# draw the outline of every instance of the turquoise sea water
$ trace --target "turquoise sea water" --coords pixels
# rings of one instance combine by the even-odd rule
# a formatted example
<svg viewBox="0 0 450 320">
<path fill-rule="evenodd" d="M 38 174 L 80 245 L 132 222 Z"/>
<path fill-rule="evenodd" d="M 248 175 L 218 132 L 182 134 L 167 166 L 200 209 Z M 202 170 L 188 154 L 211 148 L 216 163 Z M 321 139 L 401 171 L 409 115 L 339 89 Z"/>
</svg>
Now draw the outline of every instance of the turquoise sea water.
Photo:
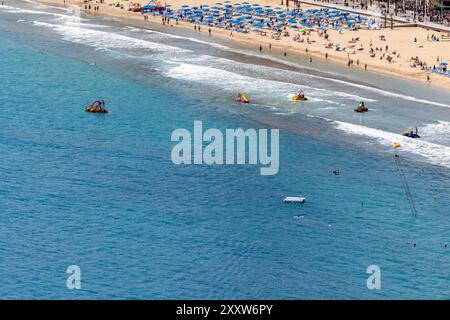
<svg viewBox="0 0 450 320">
<path fill-rule="evenodd" d="M 448 298 L 450 250 L 443 245 L 450 242 L 449 191 L 450 141 L 448 137 L 450 117 L 448 93 L 422 87 L 421 95 L 413 83 L 373 76 L 361 82 L 358 72 L 338 77 L 339 67 L 287 65 L 232 50 L 224 45 L 208 46 L 200 37 L 184 41 L 175 35 L 140 30 L 86 17 L 81 31 L 68 10 L 48 7 L 29 2 L 15 1 L 0 9 L 0 257 L 0 298 L 64 298 L 239 299 L 262 298 L 311 299 Z M 262 177 L 257 166 L 175 166 L 170 159 L 172 131 L 177 128 L 192 128 L 194 120 L 202 120 L 205 128 L 280 128 L 280 171 L 276 176 Z M 398 132 L 414 121 L 423 134 L 423 141 L 405 141 L 400 153 L 419 214 L 413 218 L 406 201 L 390 147 Z M 82 290 L 66 289 L 67 265 L 79 265 L 82 271 Z M 381 267 L 382 290 L 368 290 L 366 268 L 373 263 Z M 107 100 L 109 115 L 86 114 L 82 107 L 98 97 Z M 246 108 L 232 102 L 235 92 L 244 86 L 256 103 Z M 298 88 L 304 88 L 312 98 L 308 104 L 290 104 L 288 94 Z M 302 206 L 284 205 L 282 197 L 302 193 L 309 200 Z M 362 118 L 350 111 L 362 96 L 372 110 Z M 339 168 L 339 177 L 330 173 Z"/>
</svg>

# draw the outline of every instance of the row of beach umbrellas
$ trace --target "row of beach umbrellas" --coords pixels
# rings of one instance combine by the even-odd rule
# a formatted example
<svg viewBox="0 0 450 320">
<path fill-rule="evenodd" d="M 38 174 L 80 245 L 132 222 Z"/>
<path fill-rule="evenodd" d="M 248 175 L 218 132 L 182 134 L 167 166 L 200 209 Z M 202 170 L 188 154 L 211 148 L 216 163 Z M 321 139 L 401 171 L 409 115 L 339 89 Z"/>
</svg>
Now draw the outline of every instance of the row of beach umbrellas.
<svg viewBox="0 0 450 320">
<path fill-rule="evenodd" d="M 248 2 L 235 2 L 233 3 L 229 0 L 222 2 L 218 2 L 213 5 L 190 6 L 186 4 L 181 5 L 180 9 L 176 10 L 172 10 L 170 6 L 166 6 L 168 10 L 161 14 L 199 24 L 208 24 L 216 27 L 231 28 L 238 30 L 247 29 L 268 29 L 279 30 L 287 27 L 300 29 L 309 28 L 317 28 L 323 30 L 331 29 L 340 30 L 344 28 L 352 29 L 357 28 L 370 28 L 373 22 L 365 17 L 338 10 L 332 10 L 327 8 L 303 10 L 299 8 L 293 9 L 284 9 L 279 6 L 272 7 L 268 5 L 263 6 L 257 3 L 251 4 Z"/>
</svg>

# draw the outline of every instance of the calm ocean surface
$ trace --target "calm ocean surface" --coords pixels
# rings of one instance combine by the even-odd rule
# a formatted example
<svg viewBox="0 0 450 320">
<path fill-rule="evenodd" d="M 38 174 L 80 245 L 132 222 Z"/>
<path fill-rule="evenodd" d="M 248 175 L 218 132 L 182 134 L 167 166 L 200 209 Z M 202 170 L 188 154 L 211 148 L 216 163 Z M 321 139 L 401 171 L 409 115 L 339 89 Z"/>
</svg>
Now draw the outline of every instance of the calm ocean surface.
<svg viewBox="0 0 450 320">
<path fill-rule="evenodd" d="M 417 87 L 414 83 L 355 72 L 339 76 L 346 68 L 290 61 L 286 64 L 229 48 L 226 44 L 207 45 L 200 37 L 182 40 L 179 35 L 139 29 L 82 16 L 82 31 L 69 9 L 48 7 L 28 1 L 9 1 L 0 12 L 0 298 L 102 299 L 203 299 L 313 299 L 448 298 L 450 291 L 450 249 L 443 246 L 450 241 L 450 95 L 437 89 Z M 280 128 L 280 172 L 274 176 L 259 176 L 259 166 L 175 166 L 170 160 L 172 131 L 178 128 L 192 129 L 194 120 L 202 120 L 204 128 Z M 395 141 L 402 143 L 399 153 L 417 206 L 418 217 L 412 215 L 396 168 L 391 144 Z M 75 264 L 82 269 L 82 290 L 66 289 L 66 267 Z M 374 263 L 382 268 L 381 290 L 368 290 L 366 268 Z M 95 99 L 106 99 L 109 115 L 86 114 L 82 108 Z M 423 140 L 405 140 L 396 134 L 412 124 L 418 125 Z M 287 97 L 300 88 L 312 98 L 307 104 L 291 103 Z M 300 206 L 282 204 L 282 196 L 302 194 L 309 200 Z M 246 107 L 231 101 L 239 90 L 246 91 L 255 103 Z M 363 98 L 372 111 L 361 116 L 351 110 Z M 339 177 L 330 173 L 339 168 Z"/>
</svg>

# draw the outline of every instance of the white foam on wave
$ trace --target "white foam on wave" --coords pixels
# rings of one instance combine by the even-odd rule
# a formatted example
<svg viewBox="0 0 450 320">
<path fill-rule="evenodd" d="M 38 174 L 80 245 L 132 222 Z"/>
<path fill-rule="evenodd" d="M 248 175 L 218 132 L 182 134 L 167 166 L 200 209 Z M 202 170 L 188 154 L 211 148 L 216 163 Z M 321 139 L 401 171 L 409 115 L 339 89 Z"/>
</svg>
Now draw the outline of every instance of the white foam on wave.
<svg viewBox="0 0 450 320">
<path fill-rule="evenodd" d="M 281 79 L 285 78 L 286 80 L 277 82 L 291 83 L 292 79 L 298 79 L 300 74 L 302 76 L 308 77 L 308 75 L 304 73 L 294 72 L 292 71 L 265 66 L 244 63 L 222 58 L 208 57 L 211 58 L 209 62 L 219 66 L 225 65 L 232 66 L 236 69 L 241 70 L 245 70 L 251 73 L 251 74 L 263 72 L 270 75 L 272 77 Z M 298 85 L 315 91 L 315 96 L 320 96 L 325 97 L 327 96 L 332 98 L 339 97 L 346 99 L 359 100 L 363 100 L 367 102 L 376 102 L 376 100 L 370 98 L 348 93 L 341 91 L 332 90 L 313 87 L 305 85 Z"/>
<path fill-rule="evenodd" d="M 408 138 L 398 134 L 354 124 L 338 121 L 332 121 L 336 128 L 349 134 L 363 136 L 371 138 L 386 147 L 394 148 L 392 146 L 394 142 L 401 144 L 400 150 L 403 151 L 414 154 L 423 158 L 429 163 L 450 168 L 450 147 L 422 140 L 423 139 L 416 139 Z"/>
<path fill-rule="evenodd" d="M 425 126 L 419 128 L 420 135 L 431 140 L 435 142 L 443 143 L 447 143 L 447 145 L 450 141 L 450 122 L 442 121 L 439 121 L 431 123 L 425 125 Z"/>
<path fill-rule="evenodd" d="M 30 0 L 20 0 L 23 2 L 29 3 L 33 5 L 34 7 L 43 8 L 50 8 L 63 11 L 67 11 L 71 10 L 65 7 L 58 7 L 45 4 Z"/>
<path fill-rule="evenodd" d="M 212 42 L 209 42 L 195 38 L 191 37 L 183 36 L 179 36 L 167 33 L 159 32 L 159 31 L 144 29 L 137 28 L 135 27 L 127 26 L 128 30 L 132 31 L 133 32 L 142 32 L 158 36 L 162 39 L 169 37 L 170 38 L 185 40 L 202 44 L 217 48 L 224 50 L 226 50 L 230 49 L 229 47 Z"/>
<path fill-rule="evenodd" d="M 53 12 L 36 10 L 9 6 L 7 5 L 2 5 L 4 6 L 0 6 L 0 9 L 4 10 L 4 11 L 17 14 L 21 14 L 38 15 L 53 16 L 59 18 L 63 20 L 78 20 L 78 21 L 82 20 L 86 21 L 86 19 L 81 19 L 78 13 L 79 12 L 77 8 L 71 9 L 67 9 L 66 12 L 72 13 L 72 15 L 68 14 L 57 13 Z"/>
<path fill-rule="evenodd" d="M 403 94 L 388 91 L 374 87 L 371 87 L 364 85 L 347 81 L 336 79 L 319 76 L 313 75 L 309 75 L 309 76 L 323 79 L 355 87 L 369 91 L 371 91 L 384 96 L 393 97 L 408 101 L 411 101 L 420 103 L 433 105 L 441 107 L 450 108 L 450 105 L 443 103 L 433 101 Z"/>
<path fill-rule="evenodd" d="M 190 52 L 192 51 L 152 42 L 126 36 L 116 33 L 97 30 L 90 28 L 84 28 L 82 23 L 78 26 L 62 25 L 52 24 L 44 22 L 34 21 L 35 25 L 46 27 L 58 32 L 62 36 L 64 40 L 72 42 L 91 46 L 98 49 L 149 49 L 153 51 L 166 52 Z"/>
<path fill-rule="evenodd" d="M 286 96 L 297 90 L 302 90 L 307 89 L 310 96 L 313 97 L 317 95 L 321 97 L 325 94 L 331 96 L 339 96 L 356 100 L 371 100 L 359 96 L 328 90 L 322 89 L 280 81 L 249 77 L 221 69 L 186 63 L 176 63 L 172 61 L 175 66 L 170 68 L 165 75 L 173 78 L 204 83 L 210 85 L 215 85 L 230 90 L 239 91 L 245 89 L 246 92 L 258 92 L 267 93 L 271 92 L 277 95 Z"/>
</svg>

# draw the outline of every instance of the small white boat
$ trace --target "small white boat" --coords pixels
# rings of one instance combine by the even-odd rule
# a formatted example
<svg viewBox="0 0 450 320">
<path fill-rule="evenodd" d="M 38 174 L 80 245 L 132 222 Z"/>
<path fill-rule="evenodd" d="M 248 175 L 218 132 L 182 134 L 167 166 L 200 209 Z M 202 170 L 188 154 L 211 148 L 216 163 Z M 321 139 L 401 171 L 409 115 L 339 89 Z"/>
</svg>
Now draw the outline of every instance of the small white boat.
<svg viewBox="0 0 450 320">
<path fill-rule="evenodd" d="M 305 197 L 297 196 L 286 196 L 283 201 L 286 203 L 303 203 L 307 200 L 306 199 Z"/>
</svg>

